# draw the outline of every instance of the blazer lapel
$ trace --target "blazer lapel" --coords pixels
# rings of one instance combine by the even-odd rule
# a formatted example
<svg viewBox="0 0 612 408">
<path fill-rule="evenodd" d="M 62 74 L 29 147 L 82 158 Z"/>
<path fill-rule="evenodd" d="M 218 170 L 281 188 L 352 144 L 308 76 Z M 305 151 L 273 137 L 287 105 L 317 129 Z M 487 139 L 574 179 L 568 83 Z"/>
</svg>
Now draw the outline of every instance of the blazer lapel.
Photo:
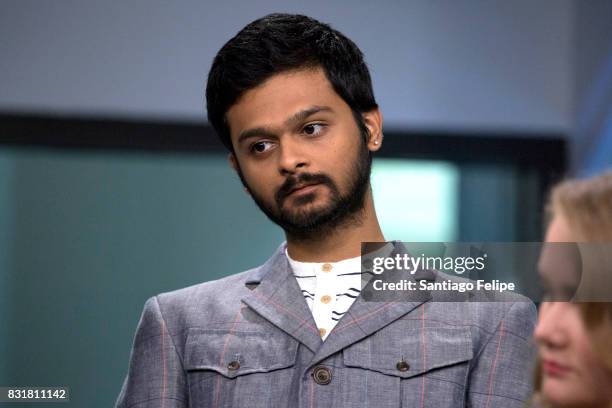
<svg viewBox="0 0 612 408">
<path fill-rule="evenodd" d="M 331 332 L 316 353 L 310 364 L 312 366 L 350 345 L 367 337 L 413 310 L 425 302 L 431 299 L 431 295 L 427 292 L 421 291 L 407 295 L 401 292 L 395 293 L 387 292 L 381 295 L 372 290 L 372 284 L 375 279 L 382 279 L 386 282 L 406 280 L 417 282 L 421 280 L 435 280 L 435 275 L 432 271 L 424 270 L 419 270 L 415 274 L 411 274 L 407 271 L 390 270 L 379 276 L 375 275 L 369 279 L 365 273 L 362 279 L 362 292 Z M 394 249 L 389 256 L 393 257 L 397 254 L 407 253 L 406 249 L 400 242 L 394 242 Z M 373 301 L 368 298 L 374 293 L 374 299 L 384 301 Z"/>
<path fill-rule="evenodd" d="M 283 243 L 269 260 L 249 277 L 246 284 L 252 290 L 245 296 L 241 300 L 260 315 L 303 344 L 315 353 L 322 343 L 320 335 L 313 317 L 304 299 L 296 279 L 291 271 L 285 252 L 286 243 Z"/>
</svg>

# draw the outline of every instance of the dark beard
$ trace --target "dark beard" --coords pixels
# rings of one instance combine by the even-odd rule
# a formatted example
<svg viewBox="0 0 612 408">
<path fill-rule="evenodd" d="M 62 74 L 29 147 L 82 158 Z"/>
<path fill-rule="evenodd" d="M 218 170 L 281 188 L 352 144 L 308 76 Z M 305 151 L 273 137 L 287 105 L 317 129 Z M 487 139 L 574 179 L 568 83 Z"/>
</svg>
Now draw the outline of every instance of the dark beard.
<svg viewBox="0 0 612 408">
<path fill-rule="evenodd" d="M 303 173 L 294 177 L 290 175 L 275 194 L 275 208 L 267 204 L 248 187 L 239 168 L 238 173 L 243 184 L 249 191 L 255 203 L 270 220 L 281 227 L 286 233 L 296 239 L 303 240 L 319 239 L 338 228 L 349 225 L 357 225 L 361 222 L 359 214 L 364 207 L 366 194 L 369 186 L 372 158 L 371 152 L 367 148 L 366 144 L 362 141 L 358 157 L 351 172 L 355 176 L 351 181 L 347 194 L 342 195 L 334 181 L 329 176 L 322 174 Z M 308 211 L 297 210 L 292 212 L 283 210 L 283 203 L 294 186 L 303 183 L 317 183 L 329 189 L 330 201 L 324 208 Z M 294 206 L 305 205 L 313 201 L 316 197 L 316 193 L 308 193 L 294 199 Z"/>
</svg>

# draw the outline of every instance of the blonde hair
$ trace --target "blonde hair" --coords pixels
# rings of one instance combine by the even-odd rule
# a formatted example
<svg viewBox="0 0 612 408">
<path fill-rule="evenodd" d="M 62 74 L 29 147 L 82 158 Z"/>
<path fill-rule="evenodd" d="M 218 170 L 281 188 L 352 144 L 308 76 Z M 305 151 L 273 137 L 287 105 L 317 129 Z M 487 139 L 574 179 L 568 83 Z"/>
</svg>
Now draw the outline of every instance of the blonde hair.
<svg viewBox="0 0 612 408">
<path fill-rule="evenodd" d="M 547 211 L 549 221 L 556 217 L 562 217 L 579 242 L 589 242 L 612 243 L 612 170 L 601 175 L 588 179 L 576 179 L 564 181 L 554 187 L 551 192 Z M 594 351 L 605 368 L 612 373 L 612 349 L 609 345 L 612 338 L 612 302 L 579 302 L 578 306 L 583 320 L 590 335 Z M 539 392 L 541 388 L 541 366 L 538 361 L 536 365 L 536 374 L 534 387 L 536 398 L 541 399 Z M 598 258 L 600 265 L 606 265 L 602 270 L 610 270 L 610 253 Z M 588 290 L 592 290 L 592 284 L 597 279 L 591 279 L 590 284 L 587 276 Z M 606 277 L 603 281 L 612 282 L 612 277 Z M 583 272 L 594 271 L 591 267 Z M 542 401 L 542 406 L 551 406 Z M 612 295 L 605 292 L 603 297 Z M 585 296 L 592 296 L 592 291 Z M 599 253 L 605 251 L 595 250 Z M 612 400 L 609 406 L 612 408 Z"/>
<path fill-rule="evenodd" d="M 588 179 L 580 179 L 566 180 L 555 186 L 551 192 L 548 208 L 549 219 L 553 216 L 562 216 L 580 241 L 585 242 L 612 242 L 612 170 L 601 175 Z"/>
</svg>

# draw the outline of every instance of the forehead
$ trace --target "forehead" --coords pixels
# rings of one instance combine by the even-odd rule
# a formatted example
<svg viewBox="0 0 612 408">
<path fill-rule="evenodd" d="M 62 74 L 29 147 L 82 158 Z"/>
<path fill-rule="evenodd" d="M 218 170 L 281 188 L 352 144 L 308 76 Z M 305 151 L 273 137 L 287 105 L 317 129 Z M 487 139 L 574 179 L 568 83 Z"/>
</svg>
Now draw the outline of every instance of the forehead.
<svg viewBox="0 0 612 408">
<path fill-rule="evenodd" d="M 548 227 L 545 239 L 546 243 L 542 248 L 542 252 L 539 260 L 538 267 L 541 277 L 547 281 L 551 289 L 560 288 L 570 288 L 575 289 L 579 283 L 581 275 L 580 264 L 580 257 L 577 246 L 572 242 L 576 241 L 566 221 L 562 216 L 556 215 Z"/>
<path fill-rule="evenodd" d="M 350 111 L 349 107 L 335 91 L 321 68 L 313 68 L 281 73 L 273 76 L 260 85 L 244 93 L 237 102 L 227 111 L 227 117 L 232 139 L 243 130 L 254 127 L 268 127 L 272 128 L 281 126 L 284 121 L 293 114 L 307 108 L 314 106 L 329 106 L 337 113 Z"/>
</svg>

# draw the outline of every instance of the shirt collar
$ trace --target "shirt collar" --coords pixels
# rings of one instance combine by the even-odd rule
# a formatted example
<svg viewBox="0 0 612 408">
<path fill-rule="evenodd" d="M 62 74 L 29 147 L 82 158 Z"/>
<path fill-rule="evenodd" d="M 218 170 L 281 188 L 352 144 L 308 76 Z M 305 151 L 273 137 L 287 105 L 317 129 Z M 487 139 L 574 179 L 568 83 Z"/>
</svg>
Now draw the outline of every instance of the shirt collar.
<svg viewBox="0 0 612 408">
<path fill-rule="evenodd" d="M 303 262 L 292 259 L 289 255 L 286 246 L 285 248 L 285 254 L 292 270 L 295 276 L 315 276 L 324 271 L 324 265 L 330 265 L 326 268 L 332 267 L 329 271 L 334 273 L 335 275 L 353 272 L 361 272 L 361 256 L 354 257 L 335 262 Z M 370 255 L 382 256 L 383 257 L 388 255 L 393 249 L 393 243 L 387 243 L 387 244 Z"/>
</svg>

